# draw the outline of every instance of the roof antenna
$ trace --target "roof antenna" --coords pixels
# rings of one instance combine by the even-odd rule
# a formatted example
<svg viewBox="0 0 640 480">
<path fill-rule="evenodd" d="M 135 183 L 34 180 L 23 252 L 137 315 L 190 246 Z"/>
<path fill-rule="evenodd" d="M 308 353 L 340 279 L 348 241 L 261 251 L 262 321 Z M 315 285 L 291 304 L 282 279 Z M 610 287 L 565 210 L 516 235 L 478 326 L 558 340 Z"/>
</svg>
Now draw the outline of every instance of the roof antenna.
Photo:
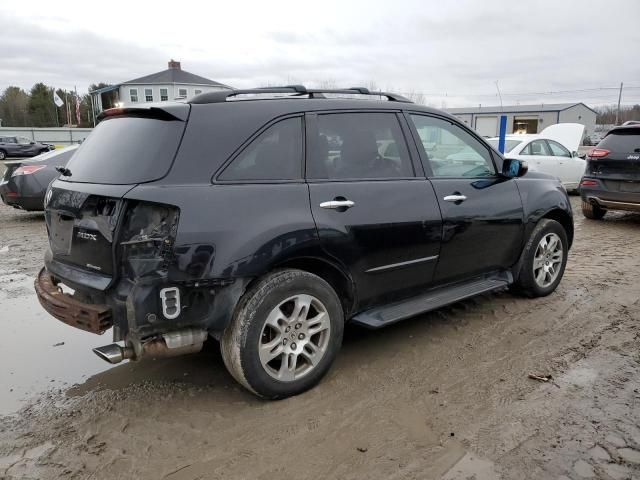
<svg viewBox="0 0 640 480">
<path fill-rule="evenodd" d="M 500 90 L 498 80 L 496 80 L 495 83 L 498 94 L 498 95 L 500 102 L 501 112 L 503 112 L 503 104 Z"/>
</svg>

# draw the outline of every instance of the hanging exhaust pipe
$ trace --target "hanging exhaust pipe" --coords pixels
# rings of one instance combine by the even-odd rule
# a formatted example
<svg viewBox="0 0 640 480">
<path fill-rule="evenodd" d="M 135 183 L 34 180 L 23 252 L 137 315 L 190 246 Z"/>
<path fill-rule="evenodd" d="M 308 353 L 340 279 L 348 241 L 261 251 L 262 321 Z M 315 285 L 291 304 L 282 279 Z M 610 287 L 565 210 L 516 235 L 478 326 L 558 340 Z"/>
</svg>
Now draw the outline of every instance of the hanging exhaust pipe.
<svg viewBox="0 0 640 480">
<path fill-rule="evenodd" d="M 197 353 L 202 349 L 204 342 L 208 336 L 207 330 L 198 329 L 187 329 L 179 331 L 167 333 L 141 344 L 139 350 L 130 344 L 124 347 L 114 343 L 100 347 L 94 348 L 93 351 L 97 356 L 112 364 L 116 364 L 126 360 L 139 360 L 144 356 L 165 357 L 177 356 L 192 353 Z M 137 350 L 140 354 L 135 354 Z"/>
</svg>

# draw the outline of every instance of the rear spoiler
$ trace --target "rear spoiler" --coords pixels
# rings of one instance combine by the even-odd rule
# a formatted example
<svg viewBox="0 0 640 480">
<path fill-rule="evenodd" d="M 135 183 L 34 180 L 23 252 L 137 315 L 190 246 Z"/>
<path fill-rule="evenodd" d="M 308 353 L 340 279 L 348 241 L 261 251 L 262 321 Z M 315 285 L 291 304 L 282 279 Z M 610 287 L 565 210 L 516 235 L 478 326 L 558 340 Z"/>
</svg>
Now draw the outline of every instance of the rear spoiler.
<svg viewBox="0 0 640 480">
<path fill-rule="evenodd" d="M 142 106 L 113 108 L 105 110 L 98 115 L 98 120 L 102 120 L 107 118 L 123 116 L 149 118 L 163 120 L 172 120 L 187 121 L 190 110 L 190 105 L 183 103 L 177 103 L 165 105 L 161 105 L 156 103 Z"/>
</svg>

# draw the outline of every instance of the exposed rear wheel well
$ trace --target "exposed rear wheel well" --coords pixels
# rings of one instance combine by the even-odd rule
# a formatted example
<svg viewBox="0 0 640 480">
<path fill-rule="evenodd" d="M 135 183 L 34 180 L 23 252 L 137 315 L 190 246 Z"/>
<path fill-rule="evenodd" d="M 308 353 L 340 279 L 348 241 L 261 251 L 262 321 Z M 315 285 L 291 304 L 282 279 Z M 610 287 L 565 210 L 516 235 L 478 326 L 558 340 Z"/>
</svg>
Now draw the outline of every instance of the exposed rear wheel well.
<svg viewBox="0 0 640 480">
<path fill-rule="evenodd" d="M 543 218 L 551 219 L 556 221 L 562 225 L 567 235 L 567 239 L 570 247 L 571 247 L 573 241 L 574 231 L 573 223 L 571 218 L 569 214 L 562 210 L 558 209 L 555 209 L 545 214 Z"/>
<path fill-rule="evenodd" d="M 277 266 L 279 268 L 292 268 L 306 271 L 314 274 L 322 278 L 331 285 L 336 292 L 341 301 L 346 318 L 348 318 L 353 307 L 355 298 L 354 289 L 352 282 L 341 270 L 327 262 L 314 258 L 301 258 L 287 261 Z"/>
</svg>

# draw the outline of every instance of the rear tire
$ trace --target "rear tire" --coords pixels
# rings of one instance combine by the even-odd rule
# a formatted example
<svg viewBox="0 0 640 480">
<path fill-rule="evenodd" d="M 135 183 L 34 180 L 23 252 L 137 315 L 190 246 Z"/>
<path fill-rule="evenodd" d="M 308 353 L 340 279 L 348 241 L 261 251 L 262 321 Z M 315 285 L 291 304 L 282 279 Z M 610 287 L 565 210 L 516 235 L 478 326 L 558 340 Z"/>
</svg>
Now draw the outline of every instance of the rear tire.
<svg viewBox="0 0 640 480">
<path fill-rule="evenodd" d="M 0 160 L 5 160 L 7 155 L 5 151 L 4 150 L 0 150 Z"/>
<path fill-rule="evenodd" d="M 563 276 L 568 256 L 568 242 L 567 235 L 561 224 L 554 220 L 548 219 L 542 219 L 534 229 L 523 251 L 522 264 L 519 274 L 514 286 L 517 291 L 529 297 L 540 297 L 548 295 L 556 289 Z"/>
<path fill-rule="evenodd" d="M 237 306 L 230 324 L 224 332 L 220 343 L 222 355 L 225 365 L 234 378 L 247 389 L 259 396 L 270 399 L 286 398 L 303 392 L 315 386 L 328 371 L 341 346 L 344 326 L 344 316 L 340 300 L 331 286 L 322 278 L 302 270 L 287 269 L 273 272 L 256 282 L 243 296 Z"/>
<path fill-rule="evenodd" d="M 606 210 L 599 207 L 583 200 L 582 203 L 582 212 L 585 217 L 589 219 L 598 220 L 602 219 L 606 215 Z"/>
</svg>

